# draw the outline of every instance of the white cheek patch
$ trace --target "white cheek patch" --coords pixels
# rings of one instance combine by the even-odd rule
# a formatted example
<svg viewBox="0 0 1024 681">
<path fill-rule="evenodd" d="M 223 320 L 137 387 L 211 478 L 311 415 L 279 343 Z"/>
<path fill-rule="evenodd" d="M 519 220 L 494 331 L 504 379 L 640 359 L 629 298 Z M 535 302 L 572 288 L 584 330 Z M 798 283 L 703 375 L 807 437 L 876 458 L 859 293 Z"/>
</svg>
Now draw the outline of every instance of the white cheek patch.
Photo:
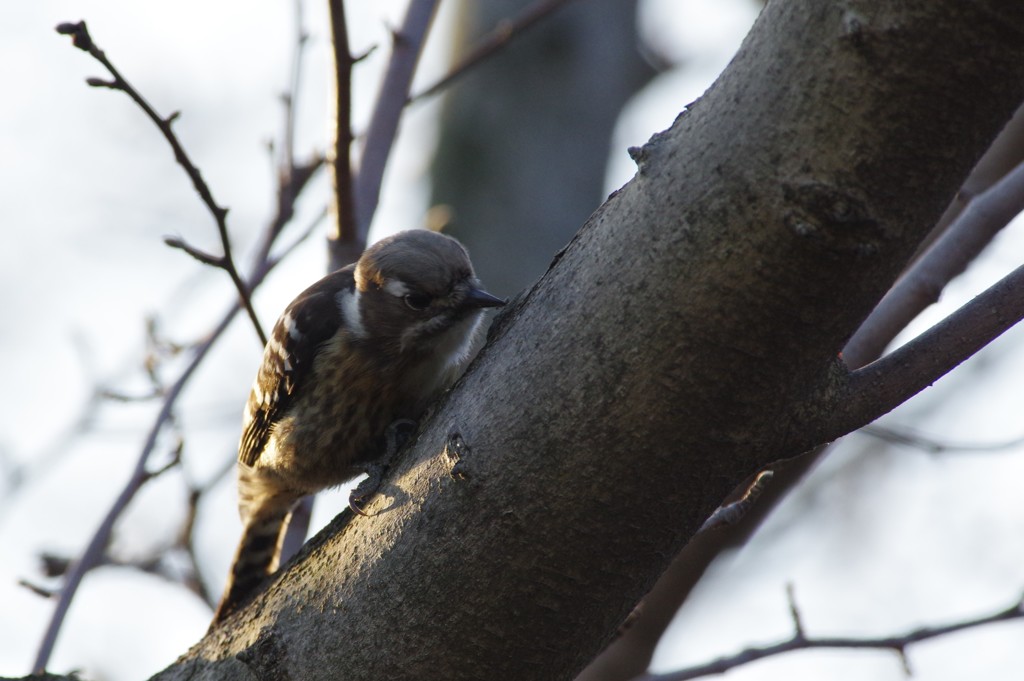
<svg viewBox="0 0 1024 681">
<path fill-rule="evenodd" d="M 389 279 L 383 286 L 383 290 L 393 296 L 399 298 L 403 297 L 409 293 L 409 289 L 404 282 L 397 279 Z"/>
<path fill-rule="evenodd" d="M 470 315 L 460 321 L 453 327 L 444 333 L 438 348 L 438 352 L 448 366 L 454 366 L 461 365 L 467 359 L 483 317 L 482 311 Z"/>
<path fill-rule="evenodd" d="M 360 306 L 361 293 L 358 290 L 354 291 L 344 290 L 337 295 L 336 300 L 346 327 L 354 336 L 361 338 L 366 336 L 365 328 L 363 324 Z"/>
<path fill-rule="evenodd" d="M 433 343 L 428 354 L 417 364 L 403 376 L 406 388 L 411 394 L 419 394 L 425 397 L 447 387 L 458 377 L 469 355 L 475 335 L 482 317 L 482 312 L 460 320 L 433 338 Z M 415 338 L 407 339 L 403 337 L 403 342 L 413 342 Z M 421 324 L 418 330 L 422 332 L 423 328 Z"/>
<path fill-rule="evenodd" d="M 448 322 L 437 317 L 412 325 L 402 334 L 400 348 L 403 352 L 429 334 L 432 338 L 431 353 L 439 366 L 453 366 L 462 363 L 466 358 L 483 317 L 482 310 L 469 315 L 435 335 L 433 333 Z"/>
</svg>

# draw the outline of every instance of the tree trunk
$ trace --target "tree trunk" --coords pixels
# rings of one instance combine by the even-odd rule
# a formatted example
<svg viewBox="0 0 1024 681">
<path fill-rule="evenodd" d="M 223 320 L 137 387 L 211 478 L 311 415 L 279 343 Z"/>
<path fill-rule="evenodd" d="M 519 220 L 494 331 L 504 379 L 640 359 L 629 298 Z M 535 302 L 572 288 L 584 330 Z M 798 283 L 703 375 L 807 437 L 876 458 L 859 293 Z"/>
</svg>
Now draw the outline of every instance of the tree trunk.
<svg viewBox="0 0 1024 681">
<path fill-rule="evenodd" d="M 635 154 L 640 172 L 593 215 L 541 280 L 502 314 L 480 359 L 429 420 L 366 519 L 342 514 L 254 602 L 156 678 L 447 679 L 568 679 L 593 657 L 718 502 L 752 471 L 835 436 L 835 423 L 853 424 L 842 399 L 849 376 L 836 354 L 893 280 L 988 144 L 1024 97 L 1024 8 L 996 2 L 793 0 L 769 3 L 729 67 L 705 96 Z M 876 413 L 896 406 L 879 399 Z"/>
</svg>

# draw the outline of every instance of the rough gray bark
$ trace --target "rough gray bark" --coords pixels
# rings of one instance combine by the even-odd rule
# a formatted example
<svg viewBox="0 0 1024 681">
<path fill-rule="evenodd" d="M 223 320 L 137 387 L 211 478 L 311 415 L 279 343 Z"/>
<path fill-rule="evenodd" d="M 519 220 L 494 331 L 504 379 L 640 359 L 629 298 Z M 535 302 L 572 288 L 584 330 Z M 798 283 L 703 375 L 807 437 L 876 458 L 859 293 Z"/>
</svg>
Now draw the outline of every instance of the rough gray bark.
<svg viewBox="0 0 1024 681">
<path fill-rule="evenodd" d="M 481 358 L 434 414 L 366 519 L 344 514 L 307 547 L 260 598 L 156 678 L 165 679 L 334 678 L 569 679 L 595 654 L 713 508 L 741 479 L 760 467 L 833 436 L 848 377 L 835 355 L 894 279 L 982 152 L 1024 97 L 1024 8 L 997 2 L 788 0 L 769 4 L 731 65 L 706 95 L 636 154 L 640 173 L 591 217 L 540 282 L 501 317 Z M 879 400 L 878 413 L 895 406 Z"/>
</svg>

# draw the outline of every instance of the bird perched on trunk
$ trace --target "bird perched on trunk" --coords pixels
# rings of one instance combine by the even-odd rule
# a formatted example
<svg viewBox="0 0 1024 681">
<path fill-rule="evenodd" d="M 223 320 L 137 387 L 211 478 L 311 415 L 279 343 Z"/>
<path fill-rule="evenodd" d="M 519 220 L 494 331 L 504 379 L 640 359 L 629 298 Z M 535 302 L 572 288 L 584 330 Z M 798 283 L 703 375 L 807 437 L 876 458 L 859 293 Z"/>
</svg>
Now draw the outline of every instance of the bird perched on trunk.
<svg viewBox="0 0 1024 681">
<path fill-rule="evenodd" d="M 480 287 L 465 249 L 455 239 L 425 230 L 412 230 L 382 240 L 365 251 L 357 263 L 331 273 L 305 290 L 288 306 L 275 325 L 245 409 L 238 459 L 239 506 L 244 528 L 225 591 L 212 623 L 223 621 L 277 567 L 281 541 L 292 507 L 301 497 L 352 479 L 385 454 L 389 425 L 419 417 L 432 399 L 453 383 L 463 368 L 485 308 L 505 305 Z"/>
</svg>

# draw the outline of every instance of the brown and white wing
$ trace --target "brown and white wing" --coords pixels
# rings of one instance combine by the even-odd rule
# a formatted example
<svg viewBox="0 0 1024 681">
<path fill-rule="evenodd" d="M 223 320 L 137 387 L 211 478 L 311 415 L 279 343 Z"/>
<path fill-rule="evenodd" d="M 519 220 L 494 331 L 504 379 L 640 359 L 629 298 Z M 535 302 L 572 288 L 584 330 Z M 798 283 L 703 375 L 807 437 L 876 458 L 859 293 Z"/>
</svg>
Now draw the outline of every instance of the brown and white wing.
<svg viewBox="0 0 1024 681">
<path fill-rule="evenodd" d="M 243 427 L 238 456 L 240 463 L 253 466 L 264 450 L 276 423 L 285 416 L 312 379 L 313 364 L 317 354 L 324 343 L 338 332 L 344 320 L 338 306 L 339 294 L 354 287 L 353 268 L 349 266 L 324 277 L 300 294 L 286 309 L 276 323 L 264 352 L 263 360 L 250 393 L 243 417 Z"/>
</svg>

